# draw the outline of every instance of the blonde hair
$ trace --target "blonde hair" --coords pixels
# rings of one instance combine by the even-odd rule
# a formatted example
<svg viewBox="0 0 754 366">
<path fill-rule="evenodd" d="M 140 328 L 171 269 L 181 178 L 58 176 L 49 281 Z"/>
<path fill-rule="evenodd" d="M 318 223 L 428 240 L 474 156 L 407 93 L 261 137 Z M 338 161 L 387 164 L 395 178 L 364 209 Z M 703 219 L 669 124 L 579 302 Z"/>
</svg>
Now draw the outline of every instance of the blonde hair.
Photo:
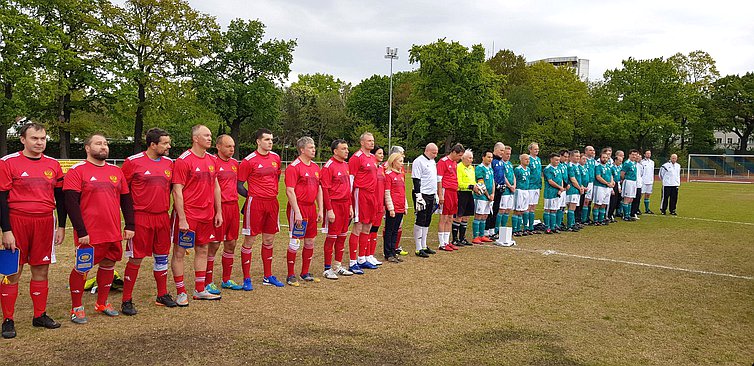
<svg viewBox="0 0 754 366">
<path fill-rule="evenodd" d="M 402 172 L 400 170 L 393 167 L 393 163 L 399 158 L 403 157 L 403 153 L 395 152 L 390 155 L 387 161 L 387 167 L 386 167 L 388 172 L 394 172 L 398 173 Z"/>
</svg>

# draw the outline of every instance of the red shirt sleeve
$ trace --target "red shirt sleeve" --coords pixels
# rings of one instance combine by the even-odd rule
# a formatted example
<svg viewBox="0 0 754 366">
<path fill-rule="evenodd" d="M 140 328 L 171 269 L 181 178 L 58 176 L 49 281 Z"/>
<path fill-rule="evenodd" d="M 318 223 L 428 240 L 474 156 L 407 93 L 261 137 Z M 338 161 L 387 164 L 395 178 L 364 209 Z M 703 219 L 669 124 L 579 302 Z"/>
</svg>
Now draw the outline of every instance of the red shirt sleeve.
<svg viewBox="0 0 754 366">
<path fill-rule="evenodd" d="M 351 176 L 355 176 L 358 172 L 359 168 L 359 158 L 354 155 L 352 155 L 350 159 L 348 161 L 348 168 Z"/>
<path fill-rule="evenodd" d="M 126 180 L 127 184 L 130 184 L 133 177 L 134 169 L 134 164 L 131 160 L 127 159 L 126 159 L 123 164 L 121 168 L 123 174 Z"/>
<path fill-rule="evenodd" d="M 189 167 L 186 161 L 181 159 L 175 161 L 173 170 L 172 179 L 172 184 L 178 184 L 185 185 L 187 180 L 188 171 Z"/>
<path fill-rule="evenodd" d="M 64 179 L 63 190 L 69 190 L 79 192 L 81 192 L 82 187 L 81 176 L 79 170 L 75 168 L 71 168 L 73 169 L 69 169 Z"/>
<path fill-rule="evenodd" d="M 60 162 L 55 161 L 55 166 L 54 171 L 56 179 L 55 188 L 62 188 L 63 186 L 64 175 L 62 171 L 62 169 L 59 163 Z"/>
<path fill-rule="evenodd" d="M 324 166 L 321 170 L 321 175 L 320 182 L 322 190 L 323 198 L 323 205 L 326 212 L 332 208 L 331 201 L 329 193 L 329 189 L 331 188 L 331 176 L 330 169 Z"/>
<path fill-rule="evenodd" d="M 130 193 L 129 186 L 121 169 L 117 169 L 120 176 L 121 181 L 120 188 L 120 194 L 126 194 Z"/>
<path fill-rule="evenodd" d="M 295 166 L 293 166 L 289 165 L 285 172 L 285 185 L 286 187 L 295 188 L 299 176 L 298 171 Z"/>
<path fill-rule="evenodd" d="M 12 187 L 12 180 L 10 172 L 10 168 L 6 162 L 0 159 L 0 191 L 10 191 Z"/>
</svg>

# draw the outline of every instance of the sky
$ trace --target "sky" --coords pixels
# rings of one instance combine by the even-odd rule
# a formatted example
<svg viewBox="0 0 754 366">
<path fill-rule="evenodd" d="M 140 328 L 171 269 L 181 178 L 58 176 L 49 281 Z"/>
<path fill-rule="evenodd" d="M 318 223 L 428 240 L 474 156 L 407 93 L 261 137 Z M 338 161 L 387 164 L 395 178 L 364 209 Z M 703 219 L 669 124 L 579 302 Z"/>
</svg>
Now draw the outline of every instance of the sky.
<svg viewBox="0 0 754 366">
<path fill-rule="evenodd" d="M 326 73 L 355 84 L 374 74 L 389 75 L 390 61 L 384 58 L 386 46 L 398 48 L 399 59 L 393 62 L 394 72 L 416 69 L 418 65 L 409 63 L 408 52 L 411 46 L 430 43 L 442 38 L 468 46 L 481 43 L 490 55 L 501 49 L 509 49 L 531 61 L 548 57 L 573 56 L 590 60 L 590 80 L 600 80 L 606 70 L 619 68 L 622 60 L 630 57 L 645 59 L 701 50 L 708 52 L 716 61 L 721 75 L 740 74 L 754 70 L 754 1 L 605 0 L 561 1 L 490 0 L 460 1 L 391 0 L 371 1 L 314 0 L 189 0 L 191 7 L 216 17 L 219 24 L 225 28 L 233 18 L 257 19 L 267 25 L 267 38 L 297 39 L 289 82 L 297 81 L 297 74 Z"/>
</svg>

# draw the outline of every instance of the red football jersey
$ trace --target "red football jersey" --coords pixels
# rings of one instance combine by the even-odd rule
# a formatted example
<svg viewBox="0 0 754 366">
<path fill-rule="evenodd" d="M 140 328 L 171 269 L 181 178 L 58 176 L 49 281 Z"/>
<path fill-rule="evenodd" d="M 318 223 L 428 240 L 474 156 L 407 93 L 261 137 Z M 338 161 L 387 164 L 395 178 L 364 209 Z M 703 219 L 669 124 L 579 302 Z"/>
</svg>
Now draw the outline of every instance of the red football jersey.
<svg viewBox="0 0 754 366">
<path fill-rule="evenodd" d="M 406 198 L 405 175 L 404 173 L 398 173 L 391 171 L 386 174 L 386 182 L 388 182 L 392 201 L 393 201 L 394 209 L 396 213 L 406 213 Z"/>
<path fill-rule="evenodd" d="M 349 171 L 347 162 L 341 162 L 333 158 L 330 158 L 321 170 L 321 184 L 323 192 L 323 201 L 326 211 L 332 208 L 330 201 L 334 200 L 350 200 L 351 195 Z"/>
<path fill-rule="evenodd" d="M 383 166 L 378 166 L 377 173 L 375 196 L 376 207 L 379 212 L 385 212 L 385 193 L 386 185 L 385 170 Z"/>
<path fill-rule="evenodd" d="M 247 182 L 248 188 L 249 196 L 255 198 L 277 198 L 278 192 L 278 184 L 281 173 L 281 161 L 279 155 L 271 151 L 268 154 L 262 155 L 255 151 L 248 155 L 240 164 L 237 181 Z"/>
<path fill-rule="evenodd" d="M 369 192 L 373 192 L 375 190 L 377 182 L 377 164 L 372 154 L 364 153 L 361 149 L 351 156 L 348 162 L 349 170 L 351 175 L 354 176 L 353 187 L 363 189 Z"/>
<path fill-rule="evenodd" d="M 295 189 L 296 197 L 299 204 L 312 204 L 316 201 L 320 180 L 320 170 L 317 164 L 313 162 L 307 165 L 297 158 L 286 168 L 285 175 L 285 183 L 286 187 L 291 187 Z"/>
<path fill-rule="evenodd" d="M 457 169 L 457 163 L 449 158 L 450 157 L 446 156 L 441 158 L 437 164 L 437 173 L 438 177 L 442 177 L 442 187 L 446 189 L 458 190 Z"/>
<path fill-rule="evenodd" d="M 65 175 L 63 189 L 81 193 L 80 204 L 82 216 L 91 244 L 117 242 L 122 240 L 121 228 L 120 195 L 129 193 L 129 188 L 120 168 L 111 164 L 99 166 L 87 161 L 74 164 Z"/>
<path fill-rule="evenodd" d="M 217 177 L 221 190 L 222 202 L 238 202 L 237 183 L 238 179 L 237 177 L 239 166 L 239 162 L 232 157 L 227 161 L 224 160 L 216 156 Z"/>
<path fill-rule="evenodd" d="M 146 153 L 142 152 L 129 157 L 124 162 L 121 169 L 127 182 L 132 195 L 135 211 L 153 213 L 164 213 L 169 210 L 173 161 L 169 158 L 165 157 L 161 157 L 157 160 L 152 160 Z"/>
<path fill-rule="evenodd" d="M 8 202 L 10 210 L 31 214 L 49 214 L 55 209 L 56 205 L 54 194 L 54 188 L 62 186 L 63 173 L 57 160 L 43 155 L 38 159 L 32 159 L 24 156 L 20 151 L 3 157 L 0 167 L 0 191 L 9 191 Z"/>
<path fill-rule="evenodd" d="M 205 154 L 203 158 L 194 154 L 190 149 L 185 152 L 175 161 L 173 170 L 172 183 L 183 185 L 183 190 L 184 210 L 186 217 L 202 222 L 208 222 L 213 220 L 214 216 L 214 196 L 215 180 L 217 176 L 216 160 L 211 154 Z"/>
</svg>

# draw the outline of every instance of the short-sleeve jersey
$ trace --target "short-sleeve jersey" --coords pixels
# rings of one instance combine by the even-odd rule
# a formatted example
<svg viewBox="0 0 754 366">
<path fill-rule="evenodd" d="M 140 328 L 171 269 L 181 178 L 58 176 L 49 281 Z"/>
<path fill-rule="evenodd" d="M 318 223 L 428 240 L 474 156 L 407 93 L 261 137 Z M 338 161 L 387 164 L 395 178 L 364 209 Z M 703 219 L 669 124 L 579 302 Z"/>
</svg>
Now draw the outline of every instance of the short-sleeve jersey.
<svg viewBox="0 0 754 366">
<path fill-rule="evenodd" d="M 361 150 L 359 150 L 351 156 L 348 163 L 350 173 L 353 177 L 353 187 L 365 190 L 365 191 L 372 192 L 376 189 L 377 179 L 377 163 L 374 156 Z"/>
<path fill-rule="evenodd" d="M 226 161 L 216 156 L 217 172 L 217 179 L 221 189 L 222 203 L 238 202 L 237 184 L 238 178 L 239 162 L 235 159 L 231 157 L 230 159 Z"/>
<path fill-rule="evenodd" d="M 307 166 L 300 158 L 296 158 L 286 169 L 285 174 L 285 184 L 287 188 L 294 188 L 296 197 L 299 204 L 305 204 L 309 205 L 314 204 L 316 200 L 320 182 L 320 169 L 316 163 L 310 162 Z"/>
<path fill-rule="evenodd" d="M 201 158 L 190 150 L 186 150 L 174 163 L 172 182 L 174 184 L 179 184 L 183 186 L 182 191 L 185 217 L 202 222 L 207 222 L 212 221 L 214 214 L 214 197 L 215 181 L 217 177 L 216 157 L 206 153 Z"/>
<path fill-rule="evenodd" d="M 489 194 L 493 192 L 494 186 L 494 172 L 491 166 L 486 166 L 482 164 L 478 164 L 475 169 L 475 175 L 476 181 L 484 184 L 485 188 Z M 474 198 L 478 200 L 488 200 L 487 196 L 482 194 L 473 194 Z"/>
<path fill-rule="evenodd" d="M 121 168 L 130 190 L 134 205 L 134 210 L 138 212 L 157 213 L 164 213 L 169 210 L 171 182 L 172 177 L 173 161 L 169 158 L 165 157 L 161 157 L 156 160 L 151 159 L 146 153 L 142 152 L 131 156 L 126 159 Z"/>
<path fill-rule="evenodd" d="M 605 164 L 598 164 L 595 168 L 595 180 L 594 185 L 601 187 L 607 187 L 607 185 L 603 183 L 596 179 L 597 176 L 602 177 L 605 181 L 609 183 L 612 181 L 612 177 L 613 173 L 611 167 Z"/>
<path fill-rule="evenodd" d="M 514 174 L 516 178 L 517 187 L 518 186 L 523 187 L 527 187 L 529 183 L 530 171 L 528 167 L 524 167 L 520 165 L 514 169 Z"/>
<path fill-rule="evenodd" d="M 543 169 L 543 173 L 545 182 L 544 193 L 544 199 L 553 199 L 558 197 L 558 189 L 550 184 L 548 180 L 551 180 L 557 184 L 562 186 L 562 177 L 558 168 L 551 165 L 549 165 Z"/>
<path fill-rule="evenodd" d="M 543 169 L 540 157 L 536 156 L 532 156 L 528 167 L 530 171 L 529 182 L 529 190 L 538 190 L 542 188 L 542 177 Z"/>
<path fill-rule="evenodd" d="M 281 160 L 278 154 L 271 151 L 266 154 L 260 154 L 257 150 L 244 158 L 239 167 L 238 177 L 238 181 L 247 183 L 249 197 L 254 198 L 273 199 L 277 199 L 278 193 L 278 184 L 281 173 Z"/>
<path fill-rule="evenodd" d="M 580 183 L 581 175 L 578 164 L 567 163 L 567 179 L 570 186 L 567 191 L 568 195 L 580 194 L 579 189 L 575 186 L 571 180 L 573 177 L 581 187 L 581 181 Z"/>
<path fill-rule="evenodd" d="M 580 176 L 579 181 L 580 185 L 584 187 L 587 187 L 589 183 L 588 176 L 587 167 L 584 165 L 578 164 L 579 172 Z"/>
<path fill-rule="evenodd" d="M 458 190 L 457 162 L 454 161 L 447 156 L 446 157 L 441 158 L 437 164 L 437 172 L 438 180 L 442 179 L 441 180 L 442 184 L 442 188 L 449 190 Z"/>
<path fill-rule="evenodd" d="M 412 178 L 421 180 L 419 190 L 422 194 L 433 195 L 437 193 L 437 169 L 436 162 L 422 154 L 413 161 L 412 168 Z"/>
<path fill-rule="evenodd" d="M 620 173 L 622 168 L 622 164 L 618 165 L 619 164 L 612 164 L 611 167 L 613 174 L 613 181 L 617 183 L 621 181 Z"/>
<path fill-rule="evenodd" d="M 595 171 L 595 167 L 597 164 L 594 158 L 587 158 L 586 160 L 587 178 L 589 183 L 594 182 Z"/>
<path fill-rule="evenodd" d="M 571 183 L 568 178 L 568 166 L 571 164 L 568 162 L 561 162 L 558 166 L 558 168 L 563 184 L 562 184 L 564 187 L 570 185 Z"/>
<path fill-rule="evenodd" d="M 505 178 L 512 186 L 515 181 L 517 189 L 520 186 L 515 178 L 514 169 L 513 164 L 509 161 L 504 161 L 503 163 L 505 170 Z M 503 195 L 511 195 L 514 193 L 506 186 L 503 192 Z"/>
<path fill-rule="evenodd" d="M 95 244 L 117 242 L 122 240 L 121 228 L 120 195 L 129 193 L 129 188 L 120 168 L 111 164 L 106 164 L 102 166 L 98 166 L 88 161 L 84 161 L 73 165 L 65 175 L 63 187 L 63 191 L 74 191 L 80 193 L 80 205 L 82 217 L 91 244 Z"/>
<path fill-rule="evenodd" d="M 54 194 L 54 189 L 62 186 L 63 173 L 57 160 L 43 155 L 38 159 L 32 159 L 24 156 L 20 151 L 6 156 L 0 159 L 0 191 L 9 191 L 8 202 L 10 210 L 31 214 L 49 214 L 55 209 L 56 205 Z"/>
<path fill-rule="evenodd" d="M 386 175 L 386 188 L 389 188 L 391 197 L 394 207 L 395 213 L 406 213 L 406 191 L 404 173 L 398 173 L 391 170 Z"/>
<path fill-rule="evenodd" d="M 637 179 L 637 175 L 635 162 L 628 160 L 629 161 L 625 161 L 622 165 L 622 171 L 625 172 L 624 179 L 625 180 L 630 180 L 634 181 Z"/>
<path fill-rule="evenodd" d="M 321 175 L 320 179 L 323 192 L 324 204 L 326 210 L 331 209 L 330 203 L 332 200 L 341 201 L 350 199 L 351 192 L 348 165 L 345 161 L 341 162 L 333 158 L 330 158 L 321 169 Z"/>
</svg>

